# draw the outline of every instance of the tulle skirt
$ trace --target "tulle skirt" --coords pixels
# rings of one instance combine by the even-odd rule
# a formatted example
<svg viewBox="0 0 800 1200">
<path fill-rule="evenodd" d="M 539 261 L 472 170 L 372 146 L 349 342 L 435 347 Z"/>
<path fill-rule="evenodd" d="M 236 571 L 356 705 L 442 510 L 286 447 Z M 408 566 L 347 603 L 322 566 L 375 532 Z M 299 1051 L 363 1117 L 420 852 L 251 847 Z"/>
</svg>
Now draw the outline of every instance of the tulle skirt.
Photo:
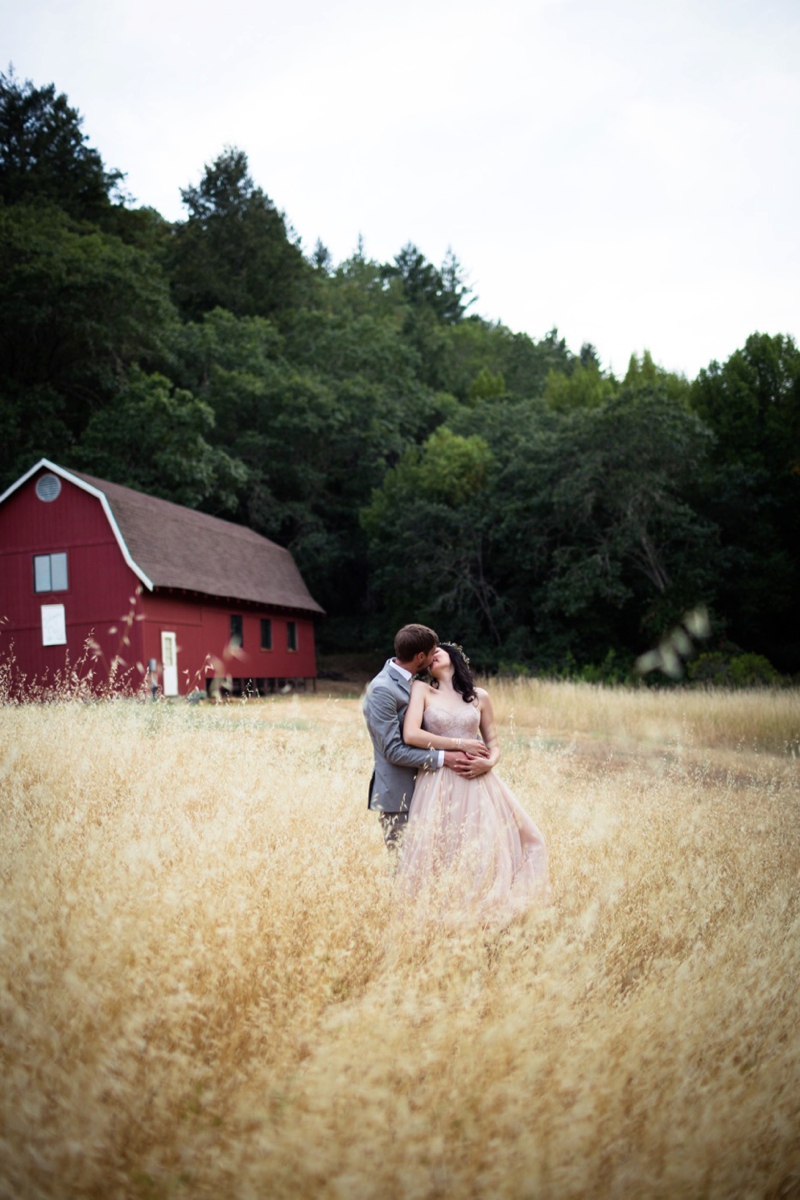
<svg viewBox="0 0 800 1200">
<path fill-rule="evenodd" d="M 446 767 L 418 775 L 398 864 L 398 884 L 405 907 L 422 900 L 436 917 L 457 925 L 477 923 L 503 924 L 534 904 L 546 904 L 550 897 L 547 855 L 544 837 L 511 791 L 493 771 L 474 779 L 466 779 Z"/>
</svg>

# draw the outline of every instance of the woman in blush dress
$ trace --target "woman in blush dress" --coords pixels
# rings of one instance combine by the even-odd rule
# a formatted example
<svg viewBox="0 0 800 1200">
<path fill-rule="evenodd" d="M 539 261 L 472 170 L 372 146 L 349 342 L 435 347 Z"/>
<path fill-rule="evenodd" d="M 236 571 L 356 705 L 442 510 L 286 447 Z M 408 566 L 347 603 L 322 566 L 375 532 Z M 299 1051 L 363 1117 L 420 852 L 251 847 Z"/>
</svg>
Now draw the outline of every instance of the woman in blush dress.
<svg viewBox="0 0 800 1200">
<path fill-rule="evenodd" d="M 547 853 L 543 836 L 510 790 L 493 770 L 500 756 L 491 699 L 483 688 L 476 688 L 468 659 L 457 644 L 441 643 L 429 668 L 433 684 L 414 681 L 403 727 L 403 741 L 415 747 L 465 751 L 469 759 L 457 769 L 446 768 L 418 774 L 398 869 L 398 883 L 408 899 L 428 890 L 438 916 L 453 924 L 503 923 L 535 903 L 549 901 Z"/>
</svg>

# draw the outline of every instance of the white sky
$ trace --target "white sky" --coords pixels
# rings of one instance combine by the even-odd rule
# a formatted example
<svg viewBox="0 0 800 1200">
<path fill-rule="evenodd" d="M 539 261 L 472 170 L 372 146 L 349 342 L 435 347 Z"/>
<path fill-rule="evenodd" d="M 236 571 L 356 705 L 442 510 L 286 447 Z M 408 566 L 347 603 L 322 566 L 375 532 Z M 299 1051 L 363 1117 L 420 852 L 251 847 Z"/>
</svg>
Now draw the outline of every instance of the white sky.
<svg viewBox="0 0 800 1200">
<path fill-rule="evenodd" d="M 648 347 L 661 365 L 693 375 L 713 358 L 723 360 L 753 332 L 800 334 L 800 0 L 493 0 L 407 0 L 402 5 L 369 0 L 85 0 L 0 0 L 1 66 L 39 85 L 53 82 L 84 115 L 84 131 L 109 167 L 122 169 L 132 196 L 175 220 L 183 215 L 178 188 L 195 182 L 227 143 L 246 150 L 254 179 L 286 214 L 309 251 L 320 236 L 338 262 L 352 252 L 361 233 L 367 256 L 388 261 L 410 240 L 438 265 L 452 245 L 478 295 L 473 311 L 539 338 L 555 324 L 574 350 L 592 340 L 605 365 L 623 374 L 630 354 Z"/>
</svg>

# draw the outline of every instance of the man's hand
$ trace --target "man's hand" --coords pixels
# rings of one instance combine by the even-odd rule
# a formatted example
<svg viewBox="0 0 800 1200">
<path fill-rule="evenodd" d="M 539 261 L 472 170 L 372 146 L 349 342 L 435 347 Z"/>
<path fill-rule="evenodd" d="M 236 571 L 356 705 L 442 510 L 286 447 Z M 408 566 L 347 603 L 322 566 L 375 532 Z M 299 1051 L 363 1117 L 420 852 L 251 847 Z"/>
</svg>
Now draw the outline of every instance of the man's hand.
<svg viewBox="0 0 800 1200">
<path fill-rule="evenodd" d="M 465 755 L 463 757 L 464 761 L 453 765 L 453 769 L 460 775 L 467 778 L 477 777 L 488 772 L 492 769 L 492 763 L 485 757 Z"/>
<path fill-rule="evenodd" d="M 456 770 L 469 762 L 468 756 L 463 751 L 448 750 L 444 752 L 443 766 Z"/>
</svg>

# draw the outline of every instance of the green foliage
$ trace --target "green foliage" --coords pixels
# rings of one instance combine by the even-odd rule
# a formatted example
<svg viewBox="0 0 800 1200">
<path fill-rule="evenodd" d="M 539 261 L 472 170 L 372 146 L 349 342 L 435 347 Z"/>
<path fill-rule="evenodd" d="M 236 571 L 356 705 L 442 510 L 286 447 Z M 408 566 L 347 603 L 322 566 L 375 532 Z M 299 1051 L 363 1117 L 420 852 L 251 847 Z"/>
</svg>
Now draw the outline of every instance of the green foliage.
<svg viewBox="0 0 800 1200">
<path fill-rule="evenodd" d="M 14 379 L 21 384 L 45 383 L 69 392 L 85 393 L 113 386 L 121 366 L 159 352 L 164 328 L 173 317 L 165 283 L 150 257 L 90 226 L 78 225 L 57 208 L 20 206 L 0 209 L 0 360 L 3 380 Z"/>
<path fill-rule="evenodd" d="M 604 375 L 595 361 L 590 361 L 585 365 L 579 361 L 570 373 L 552 368 L 548 372 L 545 382 L 544 395 L 549 406 L 557 411 L 597 408 L 613 399 L 618 394 L 619 386 L 612 377 Z"/>
<path fill-rule="evenodd" d="M 212 511 L 223 512 L 237 508 L 237 492 L 248 480 L 244 466 L 210 443 L 215 423 L 212 409 L 188 392 L 173 388 L 169 379 L 157 374 L 147 376 L 137 367 L 132 367 L 128 385 L 114 405 L 104 408 L 92 417 L 80 442 L 70 458 L 88 472 L 190 507 L 203 506 Z"/>
<path fill-rule="evenodd" d="M 443 353 L 443 370 L 448 380 L 450 390 L 463 402 L 481 398 L 477 396 L 470 397 L 470 393 L 476 380 L 481 377 L 494 379 L 502 375 L 501 364 L 505 355 L 510 332 L 503 327 L 490 324 L 476 317 L 470 317 L 460 323 L 449 328 L 446 334 L 446 342 Z"/>
<path fill-rule="evenodd" d="M 6 204 L 43 202 L 57 205 L 74 218 L 100 222 L 108 217 L 111 207 L 111 196 L 123 178 L 120 171 L 106 171 L 99 153 L 90 147 L 81 129 L 82 119 L 77 111 L 70 106 L 65 95 L 57 93 L 53 84 L 37 89 L 31 81 L 19 82 L 11 71 L 0 75 L 0 198 Z"/>
<path fill-rule="evenodd" d="M 701 370 L 691 389 L 691 398 L 694 409 L 714 430 L 717 440 L 717 458 L 722 461 L 735 461 L 751 469 L 765 468 L 787 474 L 800 475 L 800 351 L 791 337 L 754 334 L 748 338 L 744 348 L 735 352 L 723 366 L 713 361 L 707 370 Z"/>
<path fill-rule="evenodd" d="M 506 394 L 507 389 L 504 377 L 499 371 L 496 375 L 487 367 L 483 365 L 470 385 L 468 395 L 468 402 L 473 406 L 479 402 L 492 399 Z"/>
<path fill-rule="evenodd" d="M 41 457 L 53 457 L 56 448 L 69 447 L 73 436 L 65 421 L 65 405 L 63 397 L 48 385 L 36 385 L 20 388 L 12 381 L 0 386 L 0 427 L 4 433 L 0 446 L 0 492 L 12 483 Z"/>
<path fill-rule="evenodd" d="M 607 686 L 620 685 L 630 683 L 632 678 L 632 662 L 629 656 L 621 656 L 613 649 L 609 649 L 603 659 L 598 662 L 579 663 L 569 651 L 560 665 L 556 668 L 547 672 L 548 677 Z"/>
<path fill-rule="evenodd" d="M 156 269 L 161 273 L 161 264 L 166 255 L 166 251 L 172 234 L 173 226 L 154 209 L 150 207 L 129 208 L 119 204 L 112 207 L 102 220 L 102 227 L 105 231 L 118 237 L 127 244 L 145 252 L 158 265 Z"/>
<path fill-rule="evenodd" d="M 284 216 L 250 177 L 245 153 L 229 147 L 207 168 L 199 184 L 180 192 L 189 215 L 186 221 L 177 225 L 167 259 L 176 304 L 187 318 L 195 319 L 220 306 L 236 315 L 274 317 L 295 306 L 304 295 L 304 285 L 310 270 L 297 241 L 290 236 Z"/>
<path fill-rule="evenodd" d="M 441 426 L 426 440 L 418 470 L 419 487 L 423 495 L 454 507 L 465 504 L 470 498 L 486 486 L 488 472 L 492 461 L 491 451 L 485 442 L 477 436 L 466 438 L 454 433 L 445 426 Z"/>
<path fill-rule="evenodd" d="M 709 551 L 713 545 L 713 531 L 689 503 L 690 486 L 707 451 L 709 438 L 702 424 L 661 391 L 647 389 L 641 392 L 624 391 L 620 397 L 595 410 L 578 411 L 568 419 L 561 474 L 554 493 L 553 514 L 560 542 L 553 556 L 553 573 L 547 601 L 573 617 L 596 601 L 620 604 L 643 591 L 650 604 L 649 622 L 659 624 L 677 615 L 711 588 L 712 578 Z"/>
<path fill-rule="evenodd" d="M 454 509 L 464 506 L 485 488 L 492 459 L 491 451 L 483 439 L 477 436 L 466 438 L 453 432 L 445 426 L 441 426 L 427 440 L 421 449 L 409 449 L 396 467 L 386 471 L 381 487 L 373 492 L 371 503 L 362 510 L 362 524 L 377 540 L 384 536 L 393 511 L 416 496 L 435 505 L 445 505 Z"/>
<path fill-rule="evenodd" d="M 403 247 L 394 260 L 394 265 L 383 267 L 382 276 L 387 279 L 396 278 L 400 280 L 406 302 L 414 309 L 426 309 L 444 324 L 455 324 L 460 322 L 469 303 L 466 299 L 472 290 L 464 281 L 461 267 L 453 252 L 449 249 L 441 269 L 437 270 L 411 242 Z"/>
<path fill-rule="evenodd" d="M 264 318 L 238 318 L 219 309 L 176 331 L 172 340 L 173 368 L 181 382 L 208 403 L 217 417 L 217 435 L 227 452 L 247 464 L 249 484 L 240 501 L 239 516 L 256 529 L 290 547 L 311 587 L 324 597 L 329 611 L 355 611 L 368 587 L 363 538 L 357 514 L 388 465 L 431 428 L 451 402 L 421 385 L 414 374 L 415 356 L 402 339 L 401 325 L 381 283 L 363 266 L 355 268 L 369 291 L 369 304 L 360 303 L 352 277 L 325 281 L 325 308 L 295 311 L 285 336 Z"/>
<path fill-rule="evenodd" d="M 704 481 L 706 510 L 720 529 L 723 558 L 719 580 L 719 603 L 727 618 L 730 637 L 742 645 L 757 646 L 789 672 L 800 670 L 800 641 L 797 630 L 797 597 L 800 592 L 800 352 L 791 337 L 755 334 L 722 365 L 714 362 L 699 374 L 691 389 L 692 406 L 715 433 L 711 462 Z"/>
<path fill-rule="evenodd" d="M 485 559 L 485 534 L 487 513 L 483 500 L 492 458 L 488 445 L 478 436 L 465 438 L 444 427 L 432 434 L 421 449 L 408 450 L 396 468 L 390 469 L 360 516 L 371 546 L 373 596 L 390 621 L 404 623 L 415 612 L 422 614 L 415 618 L 447 631 L 449 636 L 469 639 L 474 660 L 479 662 L 488 642 L 500 640 L 494 616 L 501 604 L 487 574 Z"/>
<path fill-rule="evenodd" d="M 688 664 L 687 673 L 691 683 L 736 688 L 744 688 L 774 686 L 781 684 L 783 678 L 766 657 L 755 653 L 727 653 L 723 651 L 713 651 L 701 655 L 695 660 Z"/>
<path fill-rule="evenodd" d="M 687 406 L 689 402 L 690 384 L 683 376 L 665 369 L 656 365 L 649 350 L 645 350 L 640 361 L 634 353 L 630 358 L 627 372 L 622 382 L 623 387 L 634 389 L 647 389 L 657 388 L 675 402 Z"/>
<path fill-rule="evenodd" d="M 488 534 L 486 561 L 491 564 L 491 583 L 504 602 L 506 618 L 496 617 L 502 640 L 516 636 L 521 625 L 534 635 L 525 651 L 539 670 L 561 663 L 570 651 L 578 662 L 595 662 L 610 649 L 628 656 L 700 599 L 713 592 L 716 532 L 696 505 L 692 482 L 708 451 L 709 435 L 700 422 L 661 392 L 628 390 L 599 408 L 556 413 L 545 403 L 502 403 L 472 414 L 472 423 L 493 451 L 494 464 L 483 500 Z"/>
<path fill-rule="evenodd" d="M 17 430 L 18 440 L 7 439 L 0 453 L 0 473 L 8 482 L 39 453 L 61 458 L 85 427 L 93 412 L 111 400 L 125 384 L 129 363 L 152 363 L 163 352 L 164 332 L 174 318 L 166 283 L 151 257 L 93 226 L 78 224 L 56 207 L 21 204 L 0 208 L 0 400 L 6 430 Z"/>
<path fill-rule="evenodd" d="M 493 400 L 506 395 L 520 399 L 539 398 L 543 393 L 548 372 L 554 370 L 569 373 L 575 360 L 556 331 L 552 330 L 538 343 L 525 334 L 515 333 L 500 323 L 491 323 L 473 316 L 442 330 L 441 369 L 447 388 L 464 403 L 474 404 L 485 399 Z"/>
</svg>

